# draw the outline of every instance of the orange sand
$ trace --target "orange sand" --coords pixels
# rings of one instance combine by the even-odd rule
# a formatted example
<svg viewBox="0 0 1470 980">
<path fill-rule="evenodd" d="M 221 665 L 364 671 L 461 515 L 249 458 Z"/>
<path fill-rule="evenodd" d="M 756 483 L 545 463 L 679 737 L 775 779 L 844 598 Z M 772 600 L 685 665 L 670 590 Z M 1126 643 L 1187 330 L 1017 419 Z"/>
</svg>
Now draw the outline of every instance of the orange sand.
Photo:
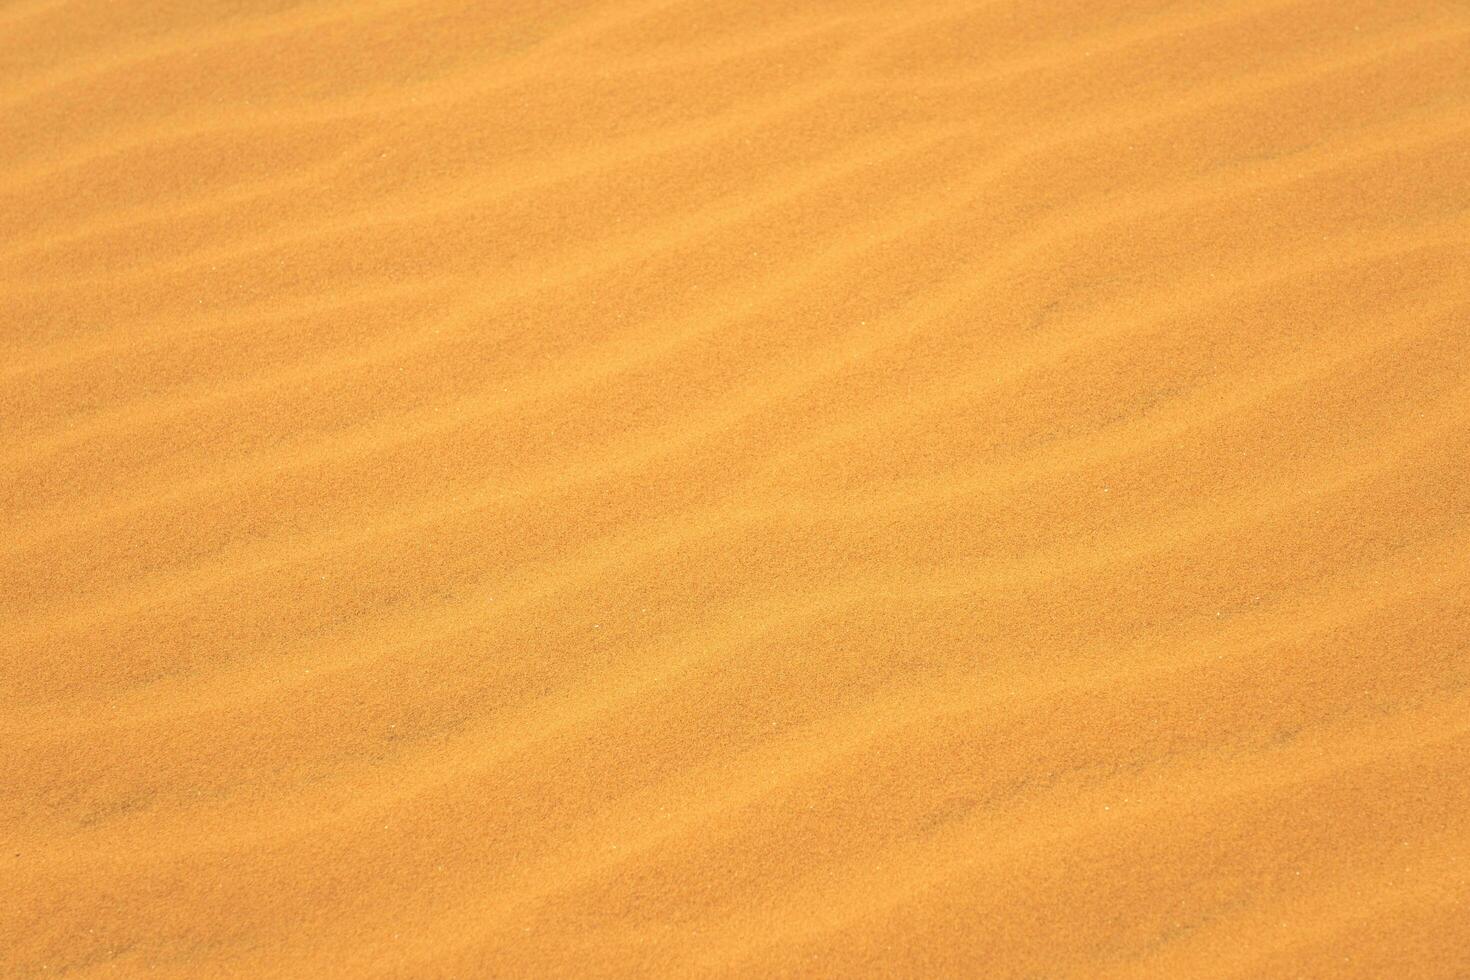
<svg viewBox="0 0 1470 980">
<path fill-rule="evenodd" d="M 0 619 L 0 975 L 100 977 L 1470 977 L 1470 7 L 1460 0 L 966 0 L 956 3 L 609 0 L 594 2 L 11 0 L 0 5 Z"/>
</svg>

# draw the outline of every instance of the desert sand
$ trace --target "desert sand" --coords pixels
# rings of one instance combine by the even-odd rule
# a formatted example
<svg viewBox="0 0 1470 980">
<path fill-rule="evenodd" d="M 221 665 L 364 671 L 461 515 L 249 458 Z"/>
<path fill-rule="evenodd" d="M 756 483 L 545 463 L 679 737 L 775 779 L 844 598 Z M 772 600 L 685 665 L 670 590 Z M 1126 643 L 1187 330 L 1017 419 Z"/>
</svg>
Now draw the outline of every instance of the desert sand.
<svg viewBox="0 0 1470 980">
<path fill-rule="evenodd" d="M 1470 7 L 1459 0 L 942 0 L 938 3 L 615 0 L 596 2 L 6 0 L 0 15 L 0 969 L 4 977 L 1470 977 Z"/>
</svg>

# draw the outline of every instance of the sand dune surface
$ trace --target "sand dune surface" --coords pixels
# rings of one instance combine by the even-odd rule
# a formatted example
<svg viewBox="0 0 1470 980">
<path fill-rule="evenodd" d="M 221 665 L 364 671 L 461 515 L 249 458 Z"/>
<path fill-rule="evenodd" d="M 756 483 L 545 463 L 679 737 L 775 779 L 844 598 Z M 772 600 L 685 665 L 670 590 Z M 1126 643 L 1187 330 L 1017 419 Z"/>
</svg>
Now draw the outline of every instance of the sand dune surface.
<svg viewBox="0 0 1470 980">
<path fill-rule="evenodd" d="M 0 9 L 0 975 L 7 977 L 1470 977 L 1470 7 L 1460 0 L 940 0 L 936 3 L 442 0 L 5 0 Z"/>
</svg>

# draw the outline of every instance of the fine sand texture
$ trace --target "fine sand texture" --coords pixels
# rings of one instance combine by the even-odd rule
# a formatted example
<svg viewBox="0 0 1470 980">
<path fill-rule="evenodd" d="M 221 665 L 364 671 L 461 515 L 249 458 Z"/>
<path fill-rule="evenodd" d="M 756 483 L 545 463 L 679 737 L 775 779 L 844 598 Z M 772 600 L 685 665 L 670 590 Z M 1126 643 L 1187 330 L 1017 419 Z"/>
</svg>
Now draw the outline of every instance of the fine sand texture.
<svg viewBox="0 0 1470 980">
<path fill-rule="evenodd" d="M 587 0 L 0 0 L 0 977 L 377 977 L 1470 978 L 1470 2 L 1390 0 Z"/>
</svg>

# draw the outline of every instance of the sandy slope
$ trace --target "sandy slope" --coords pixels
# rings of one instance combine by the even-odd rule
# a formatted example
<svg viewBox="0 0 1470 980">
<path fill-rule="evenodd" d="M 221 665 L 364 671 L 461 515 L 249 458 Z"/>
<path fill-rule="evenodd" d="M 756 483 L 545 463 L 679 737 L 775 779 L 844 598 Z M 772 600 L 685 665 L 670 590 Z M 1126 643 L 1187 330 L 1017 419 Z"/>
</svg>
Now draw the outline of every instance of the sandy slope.
<svg viewBox="0 0 1470 980">
<path fill-rule="evenodd" d="M 6 0 L 0 17 L 0 839 L 0 976 L 160 976 L 1470 976 L 1470 8 L 1460 0 L 967 0 L 961 3 L 419 2 Z"/>
</svg>

